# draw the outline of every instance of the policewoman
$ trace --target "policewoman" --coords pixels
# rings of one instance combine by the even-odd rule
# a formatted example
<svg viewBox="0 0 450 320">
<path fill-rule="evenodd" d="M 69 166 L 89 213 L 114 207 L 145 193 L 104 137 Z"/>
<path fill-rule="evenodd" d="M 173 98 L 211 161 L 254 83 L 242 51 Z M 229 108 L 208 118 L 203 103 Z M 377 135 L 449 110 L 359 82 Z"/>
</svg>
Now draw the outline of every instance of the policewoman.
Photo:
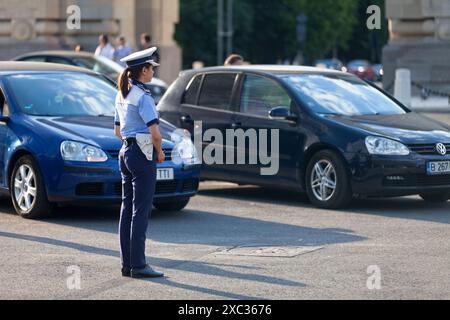
<svg viewBox="0 0 450 320">
<path fill-rule="evenodd" d="M 127 277 L 142 278 L 162 277 L 163 273 L 153 270 L 146 262 L 145 251 L 146 233 L 154 195 L 157 176 L 156 164 L 161 163 L 166 159 L 162 149 L 162 138 L 159 128 L 159 118 L 154 101 L 149 91 L 145 88 L 144 83 L 150 82 L 154 74 L 154 70 L 159 64 L 154 61 L 152 57 L 157 48 L 153 47 L 130 55 L 120 60 L 128 65 L 118 78 L 118 90 L 115 106 L 115 135 L 121 139 L 124 143 L 119 155 L 119 163 L 122 179 L 122 201 L 119 230 L 121 251 L 122 275 Z"/>
</svg>

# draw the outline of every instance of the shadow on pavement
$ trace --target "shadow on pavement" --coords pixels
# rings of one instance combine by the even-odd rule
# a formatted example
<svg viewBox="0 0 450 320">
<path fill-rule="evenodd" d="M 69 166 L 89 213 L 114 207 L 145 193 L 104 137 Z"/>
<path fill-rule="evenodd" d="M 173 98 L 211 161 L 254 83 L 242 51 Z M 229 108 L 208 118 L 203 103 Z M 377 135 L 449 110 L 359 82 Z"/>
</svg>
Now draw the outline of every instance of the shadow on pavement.
<svg viewBox="0 0 450 320">
<path fill-rule="evenodd" d="M 442 203 L 432 203 L 424 201 L 418 197 L 400 197 L 402 198 L 360 199 L 355 200 L 346 212 L 387 217 L 423 221 L 433 222 L 446 224 L 450 224 L 450 202 Z"/>
<path fill-rule="evenodd" d="M 313 207 L 309 201 L 306 194 L 289 190 L 271 188 L 254 186 L 238 186 L 232 187 L 220 188 L 213 188 L 209 187 L 206 189 L 200 189 L 199 194 L 203 196 L 223 198 L 246 201 L 252 201 L 262 203 L 277 204 L 286 206 L 303 207 Z"/>
<path fill-rule="evenodd" d="M 270 276 L 255 274 L 248 274 L 225 270 L 219 267 L 215 264 L 210 264 L 206 262 L 186 260 L 180 260 L 151 257 L 147 257 L 147 261 L 151 261 L 152 266 L 169 269 L 214 276 L 218 276 L 230 279 L 235 279 L 287 286 L 296 287 L 305 287 L 306 285 L 302 283 Z M 15 233 L 0 231 L 0 237 L 26 241 L 38 242 L 43 244 L 71 249 L 86 253 L 113 257 L 119 259 L 120 255 L 119 251 L 81 244 L 74 242 L 60 240 L 39 236 L 24 235 Z M 211 294 L 233 299 L 255 299 L 257 298 L 242 295 L 238 295 L 223 291 L 199 287 L 186 284 L 182 284 L 174 282 L 166 278 L 160 281 L 160 283 L 179 288 Z"/>
<path fill-rule="evenodd" d="M 207 245 L 222 248 L 242 245 L 313 246 L 320 246 L 366 240 L 366 238 L 356 235 L 350 230 L 331 228 L 314 228 L 229 215 L 209 211 L 185 210 L 181 212 L 153 212 L 147 239 L 163 243 Z M 171 269 L 204 275 L 219 276 L 223 278 L 274 284 L 285 286 L 305 287 L 303 283 L 260 274 L 255 270 L 248 268 L 245 272 L 233 271 L 224 269 L 227 265 L 223 265 L 193 260 L 184 260 L 149 257 L 148 261 L 156 267 Z M 119 214 L 119 207 L 74 207 L 58 208 L 56 215 L 39 222 L 95 231 L 116 234 L 118 226 Z M 53 246 L 62 247 L 91 254 L 109 256 L 119 259 L 119 251 L 55 238 L 0 231 L 0 236 L 25 241 L 31 241 Z M 213 294 L 232 299 L 253 298 L 220 291 L 200 288 L 187 284 L 174 283 L 169 280 L 164 282 L 171 286 Z M 11 204 L 0 204 L 0 210 L 9 213 L 14 213 Z M 35 222 L 29 221 L 30 225 Z"/>
<path fill-rule="evenodd" d="M 184 209 L 182 212 L 167 212 L 153 211 L 148 233 L 148 238 L 157 242 L 180 244 L 191 244 L 232 247 L 242 245 L 319 246 L 365 240 L 366 238 L 353 234 L 352 230 L 333 228 L 314 228 L 291 224 L 282 223 L 235 216 L 206 211 Z M 59 209 L 58 214 L 41 221 L 48 223 L 115 234 L 117 233 L 119 216 L 117 208 L 68 207 Z"/>
<path fill-rule="evenodd" d="M 426 202 L 418 197 L 377 198 L 358 199 L 354 199 L 348 208 L 337 211 L 343 214 L 349 213 L 355 213 L 416 220 L 435 222 L 439 223 L 450 224 L 450 202 L 442 203 L 432 203 Z M 277 204 L 302 208 L 313 208 L 305 194 L 296 193 L 291 191 L 277 190 L 251 186 L 253 187 L 238 187 L 222 188 L 201 190 L 200 195 L 211 197 L 224 198 L 245 201 L 250 201 L 262 203 Z"/>
</svg>

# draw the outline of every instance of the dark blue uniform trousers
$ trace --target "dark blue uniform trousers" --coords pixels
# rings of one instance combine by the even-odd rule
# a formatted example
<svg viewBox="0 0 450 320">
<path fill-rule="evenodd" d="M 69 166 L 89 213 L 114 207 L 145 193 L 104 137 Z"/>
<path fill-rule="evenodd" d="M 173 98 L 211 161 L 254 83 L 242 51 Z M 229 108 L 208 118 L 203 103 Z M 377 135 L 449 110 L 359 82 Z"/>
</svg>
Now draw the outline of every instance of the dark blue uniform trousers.
<svg viewBox="0 0 450 320">
<path fill-rule="evenodd" d="M 147 159 L 136 143 L 134 143 L 127 147 L 123 146 L 119 156 L 119 162 L 122 178 L 122 203 L 119 230 L 121 250 L 121 256 L 122 266 L 128 268 L 142 268 L 146 267 L 145 249 L 146 233 L 148 225 L 149 216 L 151 212 L 156 182 L 156 163 Z"/>
</svg>

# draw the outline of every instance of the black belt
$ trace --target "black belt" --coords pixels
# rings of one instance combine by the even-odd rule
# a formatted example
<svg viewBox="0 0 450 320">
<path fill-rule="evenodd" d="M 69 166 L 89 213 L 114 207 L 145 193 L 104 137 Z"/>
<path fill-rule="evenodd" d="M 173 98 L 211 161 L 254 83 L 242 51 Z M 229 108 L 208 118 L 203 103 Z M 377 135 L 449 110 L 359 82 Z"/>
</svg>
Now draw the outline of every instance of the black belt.
<svg viewBox="0 0 450 320">
<path fill-rule="evenodd" d="M 135 143 L 136 143 L 136 138 L 130 137 L 132 138 L 127 138 L 123 139 L 123 141 L 126 147 L 127 147 Z"/>
</svg>

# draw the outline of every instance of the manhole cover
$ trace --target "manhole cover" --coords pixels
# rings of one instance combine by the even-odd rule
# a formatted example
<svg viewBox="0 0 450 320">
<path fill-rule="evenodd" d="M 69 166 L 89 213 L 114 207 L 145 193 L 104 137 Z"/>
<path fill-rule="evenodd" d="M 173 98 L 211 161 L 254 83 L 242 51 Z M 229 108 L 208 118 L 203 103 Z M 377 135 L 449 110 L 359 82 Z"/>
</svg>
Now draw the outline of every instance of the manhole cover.
<svg viewBox="0 0 450 320">
<path fill-rule="evenodd" d="M 217 252 L 217 254 L 228 255 L 248 256 L 265 257 L 282 257 L 291 258 L 300 255 L 312 252 L 324 248 L 322 247 L 296 246 L 257 246 L 243 245 L 245 246 L 240 246 L 229 249 L 224 249 Z"/>
</svg>

